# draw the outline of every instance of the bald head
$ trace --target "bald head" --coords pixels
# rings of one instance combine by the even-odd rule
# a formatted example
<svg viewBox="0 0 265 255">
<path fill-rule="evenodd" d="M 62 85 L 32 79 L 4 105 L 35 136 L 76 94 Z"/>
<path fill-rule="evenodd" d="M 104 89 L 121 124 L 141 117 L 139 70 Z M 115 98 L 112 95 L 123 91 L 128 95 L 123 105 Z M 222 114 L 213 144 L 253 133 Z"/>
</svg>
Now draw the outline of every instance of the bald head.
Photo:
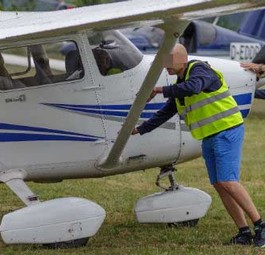
<svg viewBox="0 0 265 255">
<path fill-rule="evenodd" d="M 163 61 L 164 59 L 164 67 L 167 68 L 174 68 L 179 64 L 184 64 L 188 62 L 188 56 L 187 52 L 185 48 L 182 44 L 177 43 L 174 47 L 172 51 L 169 55 L 165 55 Z"/>
<path fill-rule="evenodd" d="M 188 56 L 187 52 L 185 48 L 182 44 L 177 43 L 173 49 L 172 51 L 173 57 L 173 64 L 175 63 L 180 64 L 187 63 L 188 61 Z"/>
<path fill-rule="evenodd" d="M 182 44 L 177 43 L 174 47 L 171 53 L 167 55 L 164 55 L 163 62 L 164 67 L 165 67 L 170 75 L 177 75 L 181 77 L 182 77 L 187 66 L 188 60 L 188 56 L 187 52 L 185 48 Z"/>
</svg>

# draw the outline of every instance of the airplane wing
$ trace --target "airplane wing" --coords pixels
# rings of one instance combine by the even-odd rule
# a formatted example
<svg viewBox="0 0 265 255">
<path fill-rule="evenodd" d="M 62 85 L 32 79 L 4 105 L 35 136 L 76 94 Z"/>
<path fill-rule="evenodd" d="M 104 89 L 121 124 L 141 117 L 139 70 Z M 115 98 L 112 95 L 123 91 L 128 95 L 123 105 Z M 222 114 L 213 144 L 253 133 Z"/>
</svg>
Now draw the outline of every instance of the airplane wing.
<svg viewBox="0 0 265 255">
<path fill-rule="evenodd" d="M 0 12 L 0 41 L 16 41 L 22 39 L 32 39 L 44 36 L 66 34 L 70 32 L 77 32 L 83 29 L 101 29 L 122 27 L 135 25 L 140 26 L 140 22 L 148 20 L 160 20 L 166 17 L 174 15 L 180 18 L 189 19 L 199 18 L 207 16 L 214 16 L 242 9 L 256 8 L 264 6 L 263 1 L 257 0 L 248 1 L 242 0 L 236 0 L 232 1 L 224 0 L 188 0 L 184 1 L 180 0 L 156 0 L 156 2 L 149 0 L 133 0 L 129 1 L 98 5 L 59 11 L 55 12 Z"/>
<path fill-rule="evenodd" d="M 146 22 L 153 24 L 165 23 L 162 26 L 165 31 L 165 39 L 146 77 L 125 121 L 121 130 L 107 157 L 101 160 L 98 167 L 105 169 L 116 167 L 119 161 L 123 150 L 130 136 L 131 131 L 136 124 L 145 104 L 163 69 L 162 62 L 162 58 L 163 54 L 170 53 L 176 41 L 179 34 L 183 32 L 185 28 L 188 24 L 188 20 L 205 17 L 214 16 L 250 9 L 265 7 L 264 1 L 256 0 L 236 0 L 232 1 L 226 0 L 188 0 L 184 1 L 180 0 L 156 0 L 156 2 L 149 0 L 130 0 L 130 1 L 92 6 L 54 12 L 38 12 L 32 13 L 4 12 L 0 12 L 0 43 L 3 45 L 16 41 L 43 37 L 78 32 L 84 29 L 97 30 L 117 28 L 123 28 L 127 26 L 140 26 Z"/>
</svg>

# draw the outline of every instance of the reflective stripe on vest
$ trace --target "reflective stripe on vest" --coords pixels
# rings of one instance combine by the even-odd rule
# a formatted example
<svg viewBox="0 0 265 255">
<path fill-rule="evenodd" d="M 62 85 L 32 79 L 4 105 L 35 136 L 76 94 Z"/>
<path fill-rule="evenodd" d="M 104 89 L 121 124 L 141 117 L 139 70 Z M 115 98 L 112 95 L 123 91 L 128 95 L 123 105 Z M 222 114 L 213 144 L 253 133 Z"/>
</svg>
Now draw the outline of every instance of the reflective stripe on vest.
<svg viewBox="0 0 265 255">
<path fill-rule="evenodd" d="M 189 97 L 184 97 L 184 105 L 181 105 L 178 99 L 176 99 L 176 103 L 178 112 L 180 116 L 184 119 L 186 124 L 194 138 L 199 140 L 211 135 L 243 123 L 243 119 L 237 104 L 229 91 L 225 81 L 222 74 L 218 70 L 212 69 L 219 78 L 221 83 L 221 87 L 217 90 L 212 92 L 207 93 L 202 91 L 198 94 L 195 94 Z M 189 64 L 187 72 L 185 77 L 185 81 L 188 80 L 190 71 L 195 62 Z"/>
<path fill-rule="evenodd" d="M 187 113 L 191 111 L 206 105 L 216 101 L 222 99 L 231 95 L 231 94 L 228 90 L 224 92 L 217 95 L 213 96 L 209 98 L 205 98 L 205 99 L 193 104 L 186 107 L 183 111 L 180 116 L 184 119 L 185 118 Z"/>
<path fill-rule="evenodd" d="M 237 113 L 239 110 L 237 106 L 233 108 L 223 112 L 221 112 L 218 114 L 214 115 L 210 117 L 197 122 L 189 125 L 189 128 L 191 131 L 195 129 L 205 125 L 221 119 L 233 114 Z"/>
</svg>

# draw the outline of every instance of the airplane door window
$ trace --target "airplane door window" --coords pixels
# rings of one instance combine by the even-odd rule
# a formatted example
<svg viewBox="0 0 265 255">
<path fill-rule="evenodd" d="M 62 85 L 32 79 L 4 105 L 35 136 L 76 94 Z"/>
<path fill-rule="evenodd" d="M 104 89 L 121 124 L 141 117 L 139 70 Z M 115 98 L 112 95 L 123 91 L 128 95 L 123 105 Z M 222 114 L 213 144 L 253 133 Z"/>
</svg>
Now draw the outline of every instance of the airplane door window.
<svg viewBox="0 0 265 255">
<path fill-rule="evenodd" d="M 66 54 L 61 50 L 65 42 L 61 42 L 29 45 L 21 47 L 0 50 L 0 90 L 6 90 L 22 88 L 47 84 L 51 84 L 65 81 L 81 79 L 84 75 L 84 70 L 78 48 L 73 41 L 67 42 L 76 46 Z"/>
<path fill-rule="evenodd" d="M 90 44 L 92 48 L 93 54 L 97 64 L 100 72 L 102 76 L 117 74 L 133 68 L 134 67 L 139 64 L 143 57 L 142 53 L 119 32 L 111 30 L 110 31 L 98 32 L 89 33 L 88 38 Z"/>
</svg>

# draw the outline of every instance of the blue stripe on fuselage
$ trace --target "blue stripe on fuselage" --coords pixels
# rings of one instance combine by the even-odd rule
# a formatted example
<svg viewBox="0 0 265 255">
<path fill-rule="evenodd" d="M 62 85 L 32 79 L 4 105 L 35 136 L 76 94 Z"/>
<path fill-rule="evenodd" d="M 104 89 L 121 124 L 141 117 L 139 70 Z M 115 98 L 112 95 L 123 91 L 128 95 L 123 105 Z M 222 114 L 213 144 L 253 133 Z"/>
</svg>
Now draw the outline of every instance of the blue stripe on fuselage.
<svg viewBox="0 0 265 255">
<path fill-rule="evenodd" d="M 31 141 L 95 141 L 103 138 L 100 137 L 84 134 L 61 130 L 38 127 L 18 125 L 6 123 L 0 123 L 0 142 L 8 142 Z M 102 115 L 122 117 L 126 117 L 132 105 L 127 104 L 123 105 L 84 105 L 62 104 L 49 104 L 45 103 L 44 105 L 51 106 L 62 109 L 88 114 Z M 148 103 L 145 107 L 140 117 L 144 119 L 150 118 L 155 113 L 152 111 L 156 111 L 163 107 L 164 103 Z M 247 94 L 242 94 L 234 96 L 234 100 L 235 99 L 239 106 L 246 105 L 251 105 L 252 96 L 251 92 Z M 250 113 L 250 109 L 242 109 L 241 113 L 244 118 Z M 23 132 L 8 132 L 6 131 L 25 131 Z M 147 110 L 151 110 L 150 112 Z"/>
<path fill-rule="evenodd" d="M 77 137 L 61 135 L 55 135 L 39 134 L 35 134 L 15 133 L 1 133 L 0 131 L 0 142 L 12 142 L 31 141 L 91 141 L 89 142 L 98 140 L 97 138 L 81 137 Z"/>
<path fill-rule="evenodd" d="M 251 104 L 252 100 L 252 93 L 249 93 L 245 94 L 235 95 L 233 96 L 235 100 L 239 106 L 242 105 Z"/>
<path fill-rule="evenodd" d="M 64 109 L 85 114 L 90 114 L 110 116 L 125 117 L 127 117 L 129 111 L 131 107 L 131 105 L 130 104 L 118 105 L 111 105 L 113 104 L 105 105 L 107 104 L 101 105 L 86 105 L 60 104 L 56 104 L 44 103 L 44 105 L 50 106 L 62 109 Z M 147 119 L 151 118 L 153 116 L 154 112 L 162 108 L 165 103 L 150 103 L 145 105 L 145 107 L 143 112 L 141 113 L 140 118 Z M 239 106 L 251 104 L 252 96 L 251 92 L 246 94 L 242 94 L 233 96 L 235 100 Z M 249 114 L 249 109 L 245 109 L 247 110 L 241 110 L 242 116 L 245 117 Z"/>
</svg>

